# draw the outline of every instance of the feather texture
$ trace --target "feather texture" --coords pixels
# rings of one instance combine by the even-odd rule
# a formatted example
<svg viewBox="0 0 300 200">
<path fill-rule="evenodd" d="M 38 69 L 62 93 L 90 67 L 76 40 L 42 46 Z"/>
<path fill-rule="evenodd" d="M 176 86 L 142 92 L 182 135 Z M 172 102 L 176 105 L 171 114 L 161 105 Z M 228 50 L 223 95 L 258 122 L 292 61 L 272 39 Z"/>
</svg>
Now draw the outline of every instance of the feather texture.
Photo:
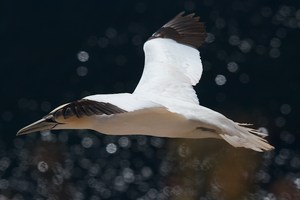
<svg viewBox="0 0 300 200">
<path fill-rule="evenodd" d="M 204 25 L 201 21 L 199 23 L 200 17 L 195 17 L 194 13 L 187 15 L 184 16 L 184 12 L 181 12 L 157 31 L 149 38 L 150 40 L 154 38 L 167 38 L 172 39 L 179 43 L 186 45 L 188 45 L 195 48 L 199 48 L 203 43 L 206 37 L 206 33 Z"/>
<path fill-rule="evenodd" d="M 65 119 L 76 116 L 78 118 L 80 118 L 84 116 L 101 115 L 106 114 L 104 115 L 109 115 L 122 113 L 126 112 L 126 111 L 112 104 L 104 102 L 93 101 L 93 100 L 82 99 L 77 101 L 76 101 L 66 104 L 58 109 L 55 110 L 50 113 L 49 114 L 49 115 L 53 115 L 54 119 L 59 117 L 63 117 Z"/>
</svg>

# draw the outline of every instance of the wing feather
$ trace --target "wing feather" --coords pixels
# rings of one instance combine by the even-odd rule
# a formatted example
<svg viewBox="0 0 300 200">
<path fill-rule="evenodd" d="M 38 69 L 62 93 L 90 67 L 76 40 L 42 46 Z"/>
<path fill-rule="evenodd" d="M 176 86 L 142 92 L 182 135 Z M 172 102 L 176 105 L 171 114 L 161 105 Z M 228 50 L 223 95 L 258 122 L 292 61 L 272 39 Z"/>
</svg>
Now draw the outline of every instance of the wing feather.
<svg viewBox="0 0 300 200">
<path fill-rule="evenodd" d="M 103 114 L 108 115 L 109 115 L 121 113 L 127 112 L 126 111 L 112 104 L 105 102 L 101 102 L 85 99 L 80 99 L 82 100 L 75 101 L 64 105 L 53 111 L 49 113 L 49 115 L 53 115 L 55 118 L 62 117 L 65 119 L 75 116 L 78 118 L 80 118 L 84 116 L 99 115 Z"/>
<path fill-rule="evenodd" d="M 134 92 L 136 94 L 141 94 L 144 96 L 152 96 L 167 97 L 192 103 L 199 104 L 197 96 L 192 86 L 196 85 L 200 80 L 202 73 L 202 65 L 199 51 L 196 49 L 203 43 L 206 36 L 205 29 L 203 23 L 199 22 L 199 17 L 194 17 L 194 14 L 183 16 L 182 12 L 152 35 L 144 45 L 145 59 L 145 64 L 143 74 L 139 83 Z"/>
</svg>

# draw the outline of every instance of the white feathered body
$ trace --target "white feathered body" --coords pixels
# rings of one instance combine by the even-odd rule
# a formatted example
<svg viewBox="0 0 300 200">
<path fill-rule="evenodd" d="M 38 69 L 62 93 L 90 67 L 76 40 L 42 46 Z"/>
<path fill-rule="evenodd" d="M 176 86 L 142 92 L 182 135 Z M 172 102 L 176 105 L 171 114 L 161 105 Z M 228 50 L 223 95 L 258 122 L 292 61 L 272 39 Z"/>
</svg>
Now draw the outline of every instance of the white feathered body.
<svg viewBox="0 0 300 200">
<path fill-rule="evenodd" d="M 268 144 L 264 142 L 265 140 L 260 137 L 253 134 L 253 130 L 239 125 L 221 114 L 203 106 L 177 100 L 171 101 L 167 98 L 154 99 L 160 102 L 159 104 L 135 94 L 123 93 L 124 94 L 102 95 L 95 95 L 86 97 L 86 99 L 112 103 L 125 110 L 130 111 L 128 112 L 116 115 L 103 116 L 93 116 L 90 120 L 87 128 L 95 130 L 99 132 L 111 135 L 144 135 L 173 138 L 191 138 L 196 139 L 209 138 L 224 139 L 235 147 L 244 147 L 259 151 L 269 148 Z M 129 104 L 125 103 L 127 102 L 132 102 Z M 259 135 L 261 133 L 254 132 Z"/>
</svg>

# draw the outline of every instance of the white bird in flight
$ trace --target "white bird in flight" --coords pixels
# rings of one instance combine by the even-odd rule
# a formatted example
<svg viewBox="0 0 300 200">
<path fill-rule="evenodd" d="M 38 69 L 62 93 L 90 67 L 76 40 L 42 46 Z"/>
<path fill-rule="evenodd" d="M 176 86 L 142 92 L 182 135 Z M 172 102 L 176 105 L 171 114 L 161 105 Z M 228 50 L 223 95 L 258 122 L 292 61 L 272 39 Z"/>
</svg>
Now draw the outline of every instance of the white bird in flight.
<svg viewBox="0 0 300 200">
<path fill-rule="evenodd" d="M 39 131 L 62 129 L 89 129 L 110 135 L 143 135 L 173 138 L 188 138 L 192 139 L 209 138 L 223 139 L 233 146 L 248 148 L 257 151 L 266 151 L 274 148 L 263 138 L 267 135 L 248 127 L 248 124 L 242 124 L 234 122 L 223 115 L 206 107 L 200 105 L 196 94 L 193 88 L 200 80 L 202 73 L 202 65 L 198 48 L 202 45 L 206 36 L 205 27 L 194 14 L 185 15 L 181 12 L 152 35 L 144 45 L 145 59 L 144 70 L 141 78 L 136 88 L 133 93 L 103 94 L 88 96 L 82 99 L 59 106 L 41 119 L 25 127 L 18 131 L 17 135 L 21 135 Z"/>
</svg>

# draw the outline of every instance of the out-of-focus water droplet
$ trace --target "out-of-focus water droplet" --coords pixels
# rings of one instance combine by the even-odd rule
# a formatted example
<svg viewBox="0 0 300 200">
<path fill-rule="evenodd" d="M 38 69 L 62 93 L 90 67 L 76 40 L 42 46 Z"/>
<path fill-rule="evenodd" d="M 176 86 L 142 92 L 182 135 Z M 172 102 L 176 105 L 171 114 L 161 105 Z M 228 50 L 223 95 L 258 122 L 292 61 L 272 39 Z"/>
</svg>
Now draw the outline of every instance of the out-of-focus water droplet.
<svg viewBox="0 0 300 200">
<path fill-rule="evenodd" d="M 119 191 L 122 191 L 126 189 L 126 185 L 124 181 L 124 178 L 121 176 L 117 176 L 114 180 L 115 189 Z"/>
<path fill-rule="evenodd" d="M 142 146 L 142 145 L 146 145 L 147 143 L 147 137 L 145 136 L 137 136 L 137 140 L 138 144 Z"/>
<path fill-rule="evenodd" d="M 159 170 L 160 170 L 159 173 L 160 171 L 160 175 L 165 176 L 167 176 L 170 172 L 172 170 L 172 166 L 167 162 L 163 162 L 165 163 L 162 163 Z"/>
<path fill-rule="evenodd" d="M 275 123 L 277 127 L 284 127 L 286 123 L 286 120 L 282 117 L 278 117 L 275 119 Z"/>
<path fill-rule="evenodd" d="M 259 132 L 263 134 L 268 135 L 268 131 L 267 128 L 264 127 L 260 127 L 256 130 Z"/>
<path fill-rule="evenodd" d="M 152 188 L 147 192 L 147 196 L 151 199 L 157 199 L 158 193 L 158 191 L 156 189 Z"/>
<path fill-rule="evenodd" d="M 110 190 L 106 188 L 102 189 L 101 190 L 101 196 L 105 199 L 109 199 L 107 198 L 111 197 L 112 193 L 111 190 Z"/>
<path fill-rule="evenodd" d="M 280 39 L 275 37 L 276 38 L 272 38 L 270 42 L 270 46 L 274 48 L 279 48 L 281 45 L 281 40 Z"/>
<path fill-rule="evenodd" d="M 279 14 L 286 17 L 286 16 L 290 16 L 291 14 L 291 12 L 292 10 L 290 6 L 283 5 L 285 6 L 281 6 L 281 8 L 279 10 Z"/>
<path fill-rule="evenodd" d="M 153 173 L 150 167 L 143 167 L 141 171 L 142 176 L 146 178 L 147 178 L 151 177 Z"/>
<path fill-rule="evenodd" d="M 215 20 L 216 27 L 217 29 L 221 29 L 225 27 L 226 26 L 226 22 L 222 17 L 221 19 L 220 17 Z"/>
<path fill-rule="evenodd" d="M 113 143 L 109 143 L 106 147 L 106 151 L 111 154 L 112 154 L 116 153 L 117 149 L 117 146 Z"/>
<path fill-rule="evenodd" d="M 205 42 L 210 43 L 214 42 L 215 38 L 214 34 L 210 33 L 207 33 L 207 37 L 205 38 Z"/>
<path fill-rule="evenodd" d="M 95 195 L 94 195 L 89 199 L 92 200 L 101 200 L 100 197 L 99 197 Z"/>
<path fill-rule="evenodd" d="M 283 104 L 280 108 L 281 113 L 286 115 L 290 114 L 291 110 L 292 110 L 290 105 L 288 104 Z"/>
<path fill-rule="evenodd" d="M 263 200 L 277 200 L 276 196 L 272 193 L 268 193 L 267 196 L 263 197 Z"/>
<path fill-rule="evenodd" d="M 189 147 L 185 144 L 181 144 L 178 149 L 178 152 L 179 156 L 184 157 L 186 157 L 190 155 L 191 151 Z"/>
<path fill-rule="evenodd" d="M 156 137 L 152 137 L 150 140 L 150 142 L 154 147 L 161 148 L 163 146 L 164 142 L 165 141 L 161 138 Z"/>
<path fill-rule="evenodd" d="M 98 44 L 100 48 L 103 48 L 107 47 L 108 43 L 109 45 L 109 40 L 107 38 L 103 37 L 102 37 L 98 39 Z"/>
<path fill-rule="evenodd" d="M 245 84 L 249 82 L 250 80 L 250 78 L 248 74 L 242 73 L 239 77 L 240 82 Z"/>
<path fill-rule="evenodd" d="M 123 136 L 119 138 L 118 143 L 120 147 L 126 148 L 130 147 L 131 143 L 129 139 L 127 138 L 129 137 Z"/>
<path fill-rule="evenodd" d="M 80 166 L 85 169 L 89 169 L 91 166 L 91 161 L 89 159 L 85 158 L 81 158 L 79 161 Z"/>
<path fill-rule="evenodd" d="M 294 181 L 294 183 L 297 189 L 300 189 L 300 178 L 296 178 Z"/>
<path fill-rule="evenodd" d="M 295 12 L 295 16 L 297 20 L 300 20 L 300 9 L 299 9 Z"/>
<path fill-rule="evenodd" d="M 239 45 L 240 50 L 244 53 L 246 53 L 250 52 L 251 49 L 253 45 L 253 42 L 250 40 L 242 40 L 240 44 Z"/>
<path fill-rule="evenodd" d="M 105 33 L 107 37 L 111 39 L 117 36 L 117 32 L 116 29 L 115 29 L 111 27 L 109 27 L 106 31 Z"/>
<path fill-rule="evenodd" d="M 80 51 L 77 55 L 78 60 L 81 62 L 87 62 L 89 58 L 89 54 L 85 51 Z"/>
<path fill-rule="evenodd" d="M 52 132 L 48 130 L 45 131 L 42 131 L 40 132 L 42 137 L 41 139 L 44 141 L 53 142 L 56 140 L 56 137 L 50 133 Z"/>
<path fill-rule="evenodd" d="M 2 157 L 0 160 L 0 169 L 1 171 L 5 171 L 10 165 L 11 164 L 11 160 L 7 157 Z"/>
<path fill-rule="evenodd" d="M 212 68 L 212 64 L 208 61 L 206 61 L 204 60 L 202 64 L 203 64 L 203 69 L 204 71 L 208 71 Z"/>
<path fill-rule="evenodd" d="M 88 74 L 88 68 L 84 66 L 79 66 L 76 70 L 78 76 L 84 77 L 85 76 Z"/>
<path fill-rule="evenodd" d="M 62 184 L 64 180 L 62 175 L 57 174 L 52 177 L 52 182 L 56 185 L 61 185 Z"/>
<path fill-rule="evenodd" d="M 5 179 L 0 179 L 0 190 L 4 190 L 8 188 L 9 186 L 9 181 Z M 9 200 L 5 198 L 1 198 L 1 196 L 0 196 L 0 200 L 4 199 L 2 200 Z"/>
<path fill-rule="evenodd" d="M 290 162 L 291 167 L 293 167 L 295 169 L 299 169 L 300 165 L 300 160 L 299 156 L 296 156 L 292 158 Z"/>
<path fill-rule="evenodd" d="M 91 176 L 95 176 L 99 173 L 100 167 L 99 169 L 99 165 L 93 165 L 93 166 L 89 168 L 89 175 Z"/>
<path fill-rule="evenodd" d="M 84 137 L 81 142 L 82 146 L 85 148 L 91 148 L 93 145 L 93 139 L 89 137 Z"/>
<path fill-rule="evenodd" d="M 237 72 L 238 68 L 239 68 L 237 63 L 235 62 L 229 62 L 227 65 L 227 67 L 228 71 L 233 73 L 236 72 Z"/>
<path fill-rule="evenodd" d="M 24 145 L 24 140 L 23 140 L 19 138 L 15 138 L 14 141 L 14 145 L 17 149 L 21 149 Z"/>
<path fill-rule="evenodd" d="M 295 136 L 290 133 L 287 131 L 282 131 L 280 135 L 280 139 L 288 144 L 292 144 L 295 140 Z"/>
<path fill-rule="evenodd" d="M 277 29 L 279 30 L 276 31 L 276 36 L 280 38 L 285 38 L 287 34 L 287 32 L 285 28 L 281 27 Z"/>
<path fill-rule="evenodd" d="M 227 81 L 225 76 L 223 75 L 217 75 L 215 79 L 216 84 L 222 86 L 220 85 L 224 85 L 226 82 Z"/>
<path fill-rule="evenodd" d="M 258 172 L 257 175 L 258 180 L 264 183 L 268 183 L 269 182 L 271 177 L 270 178 L 270 174 L 266 173 L 266 172 L 262 170 Z"/>
<path fill-rule="evenodd" d="M 74 199 L 79 200 L 84 200 L 85 198 L 84 199 L 84 194 L 83 193 L 79 191 L 75 191 L 73 195 L 74 197 Z"/>
<path fill-rule="evenodd" d="M 269 56 L 272 58 L 278 58 L 280 55 L 280 50 L 277 48 L 272 48 L 269 52 Z"/>
<path fill-rule="evenodd" d="M 38 162 L 38 163 L 37 167 L 39 171 L 44 173 L 44 172 L 48 171 L 48 167 L 49 168 L 47 163 L 45 161 L 42 161 Z"/>
<path fill-rule="evenodd" d="M 271 8 L 266 6 L 267 7 L 262 7 L 261 10 L 261 14 L 262 16 L 268 18 L 266 17 L 271 17 L 272 13 L 273 12 Z"/>
<path fill-rule="evenodd" d="M 90 36 L 88 40 L 88 44 L 89 46 L 93 46 L 97 45 L 97 40 L 98 40 L 96 36 Z"/>
<path fill-rule="evenodd" d="M 285 160 L 289 158 L 291 154 L 290 150 L 286 149 L 281 149 L 279 153 L 279 155 L 282 159 L 286 159 Z"/>
<path fill-rule="evenodd" d="M 240 40 L 239 36 L 235 35 L 231 35 L 229 38 L 229 44 L 234 45 L 232 46 L 236 46 L 240 44 Z"/>
<path fill-rule="evenodd" d="M 123 175 L 124 181 L 128 183 L 132 183 L 135 179 L 134 173 L 132 169 L 128 168 L 125 168 L 122 173 Z"/>
<path fill-rule="evenodd" d="M 68 135 L 69 134 L 59 134 L 58 136 L 58 140 L 61 142 L 67 142 L 69 138 Z"/>
<path fill-rule="evenodd" d="M 48 130 L 44 131 L 42 131 L 40 132 L 42 136 L 42 137 L 46 137 L 50 135 L 52 133 Z"/>
</svg>

